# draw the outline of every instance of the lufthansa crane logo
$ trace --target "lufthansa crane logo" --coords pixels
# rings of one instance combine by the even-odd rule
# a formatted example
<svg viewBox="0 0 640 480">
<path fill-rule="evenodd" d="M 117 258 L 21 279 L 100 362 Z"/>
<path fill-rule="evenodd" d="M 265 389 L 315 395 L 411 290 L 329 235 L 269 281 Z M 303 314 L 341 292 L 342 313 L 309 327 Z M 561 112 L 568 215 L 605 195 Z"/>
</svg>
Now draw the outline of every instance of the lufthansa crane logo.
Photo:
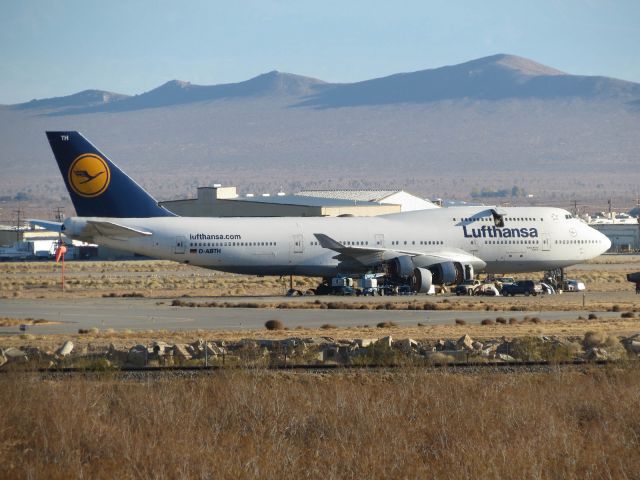
<svg viewBox="0 0 640 480">
<path fill-rule="evenodd" d="M 68 173 L 68 183 L 76 194 L 85 197 L 95 197 L 101 195 L 108 187 L 110 180 L 110 170 L 105 160 L 96 154 L 84 154 L 77 157 L 72 163 Z"/>
</svg>

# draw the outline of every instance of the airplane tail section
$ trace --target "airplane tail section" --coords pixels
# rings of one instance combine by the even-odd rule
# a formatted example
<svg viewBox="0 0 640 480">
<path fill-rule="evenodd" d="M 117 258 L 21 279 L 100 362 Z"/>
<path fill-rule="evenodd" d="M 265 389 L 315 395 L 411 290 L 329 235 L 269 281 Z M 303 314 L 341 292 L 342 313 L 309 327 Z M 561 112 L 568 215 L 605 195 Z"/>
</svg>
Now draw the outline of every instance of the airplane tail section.
<svg viewBox="0 0 640 480">
<path fill-rule="evenodd" d="M 78 216 L 86 217 L 145 218 L 150 217 L 173 216 L 173 213 L 158 205 L 157 201 L 78 132 L 46 132 L 50 144 Z"/>
</svg>

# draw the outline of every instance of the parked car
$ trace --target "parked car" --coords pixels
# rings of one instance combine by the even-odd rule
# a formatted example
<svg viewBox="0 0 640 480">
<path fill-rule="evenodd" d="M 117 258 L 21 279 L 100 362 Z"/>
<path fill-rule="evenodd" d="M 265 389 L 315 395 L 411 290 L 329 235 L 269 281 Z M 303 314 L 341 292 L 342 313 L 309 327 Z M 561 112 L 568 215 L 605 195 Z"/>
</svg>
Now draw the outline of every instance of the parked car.
<svg viewBox="0 0 640 480">
<path fill-rule="evenodd" d="M 493 280 L 494 282 L 498 282 L 503 285 L 506 284 L 513 284 L 515 281 L 516 280 L 512 277 L 500 276 L 498 277 L 494 277 Z"/>
<path fill-rule="evenodd" d="M 475 288 L 473 294 L 477 296 L 501 296 L 498 290 L 494 284 L 482 284 Z"/>
<path fill-rule="evenodd" d="M 511 284 L 507 284 L 503 285 L 501 292 L 502 295 L 507 296 L 509 295 L 514 296 L 517 294 L 522 294 L 526 296 L 532 295 L 535 296 L 543 291 L 542 287 L 540 283 L 529 280 L 520 280 L 522 281 L 517 281 Z"/>
<path fill-rule="evenodd" d="M 337 287 L 334 287 L 333 291 L 333 295 L 342 296 L 348 296 L 359 295 L 361 293 L 359 289 L 354 289 L 353 287 L 349 286 L 341 286 Z"/>
<path fill-rule="evenodd" d="M 569 292 L 573 292 L 582 291 L 586 289 L 585 284 L 582 282 L 577 280 L 567 279 L 566 281 L 565 279 L 563 286 L 563 290 Z"/>
<path fill-rule="evenodd" d="M 466 280 L 456 286 L 454 292 L 457 296 L 464 295 L 472 295 L 475 288 L 482 284 L 480 281 L 471 279 L 472 280 Z"/>
</svg>

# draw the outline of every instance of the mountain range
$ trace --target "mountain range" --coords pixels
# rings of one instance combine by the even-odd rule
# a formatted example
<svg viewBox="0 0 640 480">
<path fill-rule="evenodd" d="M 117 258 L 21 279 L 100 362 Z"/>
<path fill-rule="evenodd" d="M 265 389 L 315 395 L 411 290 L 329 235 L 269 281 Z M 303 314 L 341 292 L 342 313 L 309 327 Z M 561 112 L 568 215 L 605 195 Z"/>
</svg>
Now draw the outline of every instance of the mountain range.
<svg viewBox="0 0 640 480">
<path fill-rule="evenodd" d="M 237 184 L 242 191 L 294 190 L 300 188 L 403 188 L 426 196 L 467 197 L 472 189 L 520 186 L 552 201 L 565 202 L 572 198 L 636 195 L 640 146 L 640 84 L 602 76 L 571 75 L 518 56 L 501 54 L 458 64 L 351 83 L 333 83 L 294 74 L 272 71 L 242 82 L 208 86 L 173 80 L 137 96 L 97 90 L 0 107 L 0 170 L 0 198 L 23 193 L 28 198 L 67 199 L 44 136 L 44 130 L 65 129 L 80 130 L 161 199 L 192 196 L 194 186 L 217 182 Z"/>
<path fill-rule="evenodd" d="M 518 56 L 499 54 L 451 66 L 394 75 L 354 83 L 340 84 L 294 74 L 272 71 L 242 82 L 207 86 L 193 84 L 187 81 L 173 80 L 147 92 L 134 96 L 99 90 L 86 90 L 72 95 L 32 101 L 11 106 L 16 109 L 31 110 L 37 109 L 50 110 L 58 114 L 68 114 L 127 111 L 225 99 L 256 98 L 274 96 L 289 96 L 299 99 L 293 106 L 331 108 L 409 103 L 424 103 L 452 100 L 557 99 L 566 98 L 640 100 L 640 84 L 601 76 L 571 75 Z"/>
</svg>

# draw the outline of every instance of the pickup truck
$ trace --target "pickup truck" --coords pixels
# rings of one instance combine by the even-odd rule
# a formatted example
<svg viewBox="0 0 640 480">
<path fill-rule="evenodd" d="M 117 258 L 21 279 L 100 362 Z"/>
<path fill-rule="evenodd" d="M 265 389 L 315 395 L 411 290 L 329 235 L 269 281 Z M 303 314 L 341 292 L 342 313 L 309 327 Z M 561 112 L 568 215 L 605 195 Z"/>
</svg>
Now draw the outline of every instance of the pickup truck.
<svg viewBox="0 0 640 480">
<path fill-rule="evenodd" d="M 503 285 L 501 293 L 504 297 L 509 295 L 514 296 L 517 294 L 522 294 L 526 296 L 532 295 L 535 296 L 538 294 L 542 293 L 542 286 L 537 282 L 530 280 L 524 280 L 520 281 L 517 281 L 511 284 L 507 284 Z"/>
<path fill-rule="evenodd" d="M 456 286 L 454 292 L 457 296 L 464 295 L 471 295 L 475 292 L 473 291 L 482 283 L 478 280 L 466 280 L 460 284 Z"/>
</svg>

